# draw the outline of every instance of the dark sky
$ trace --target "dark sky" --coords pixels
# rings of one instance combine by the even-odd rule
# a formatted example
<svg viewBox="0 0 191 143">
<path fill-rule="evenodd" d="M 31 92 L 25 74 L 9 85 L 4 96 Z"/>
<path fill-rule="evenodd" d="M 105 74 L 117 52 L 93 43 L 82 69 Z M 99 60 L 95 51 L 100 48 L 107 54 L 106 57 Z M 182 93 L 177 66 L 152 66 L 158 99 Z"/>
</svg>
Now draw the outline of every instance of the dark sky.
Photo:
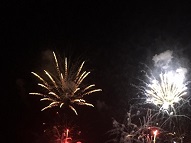
<svg viewBox="0 0 191 143">
<path fill-rule="evenodd" d="M 30 72 L 33 71 L 39 72 L 47 66 L 47 62 L 44 56 L 49 51 L 54 51 L 62 56 L 67 55 L 75 58 L 79 57 L 87 61 L 85 66 L 92 71 L 89 77 L 89 81 L 96 84 L 97 88 L 102 88 L 103 92 L 94 94 L 87 98 L 97 106 L 95 108 L 83 107 L 77 107 L 81 115 L 77 117 L 65 109 L 60 111 L 60 115 L 65 112 L 69 114 L 68 120 L 72 120 L 82 129 L 83 137 L 87 143 L 101 143 L 107 140 L 107 132 L 111 127 L 113 117 L 119 120 L 123 120 L 123 116 L 128 109 L 128 100 L 133 96 L 137 95 L 130 85 L 137 74 L 138 66 L 140 62 L 150 63 L 152 56 L 165 50 L 174 50 L 190 60 L 191 44 L 191 16 L 189 3 L 180 1 L 152 2 L 141 2 L 137 1 L 133 2 L 108 0 L 110 1 L 67 1 L 63 0 L 59 2 L 37 1 L 21 1 L 5 2 L 2 5 L 1 21 L 2 27 L 1 33 L 3 37 L 1 48 L 2 68 L 2 82 L 3 86 L 2 99 L 2 112 L 3 135 L 3 139 L 9 142 L 30 143 L 41 142 L 45 142 L 43 131 L 44 127 L 41 123 L 46 122 L 51 125 L 58 120 L 55 114 L 56 110 L 40 112 L 44 103 L 40 102 L 38 97 L 32 97 L 27 94 L 33 92 L 36 88 L 37 81 Z"/>
</svg>

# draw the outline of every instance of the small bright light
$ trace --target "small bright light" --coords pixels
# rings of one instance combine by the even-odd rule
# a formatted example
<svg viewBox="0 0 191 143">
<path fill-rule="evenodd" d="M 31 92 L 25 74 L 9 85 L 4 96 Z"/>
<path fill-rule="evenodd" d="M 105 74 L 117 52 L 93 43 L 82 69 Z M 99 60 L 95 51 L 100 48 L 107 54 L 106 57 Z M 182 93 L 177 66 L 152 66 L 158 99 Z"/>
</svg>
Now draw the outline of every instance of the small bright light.
<svg viewBox="0 0 191 143">
<path fill-rule="evenodd" d="M 164 102 L 164 104 L 162 106 L 163 109 L 166 110 L 169 108 L 169 103 L 168 102 Z"/>
<path fill-rule="evenodd" d="M 176 97 L 174 98 L 174 102 L 178 103 L 180 100 L 180 98 Z"/>
<path fill-rule="evenodd" d="M 156 131 L 153 131 L 154 136 L 156 136 L 158 132 L 158 130 L 154 130 Z"/>
</svg>

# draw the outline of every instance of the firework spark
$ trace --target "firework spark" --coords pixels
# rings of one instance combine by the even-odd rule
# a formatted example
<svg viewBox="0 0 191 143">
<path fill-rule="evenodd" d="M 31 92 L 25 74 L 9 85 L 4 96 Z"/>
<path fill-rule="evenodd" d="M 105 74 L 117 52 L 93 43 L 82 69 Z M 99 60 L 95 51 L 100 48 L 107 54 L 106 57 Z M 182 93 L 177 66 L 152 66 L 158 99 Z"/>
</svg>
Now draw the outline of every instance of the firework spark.
<svg viewBox="0 0 191 143">
<path fill-rule="evenodd" d="M 173 70 L 174 68 L 170 66 L 170 64 L 172 57 L 172 53 L 171 51 L 167 51 L 159 55 L 155 55 L 153 58 L 155 65 L 156 69 L 160 69 L 160 73 L 155 76 L 155 74 L 149 69 L 151 73 L 143 72 L 147 73 L 145 75 L 147 79 L 146 81 L 140 80 L 145 85 L 137 87 L 144 93 L 142 94 L 146 95 L 146 101 L 147 103 L 151 103 L 157 106 L 162 111 L 164 111 L 169 114 L 175 114 L 176 112 L 176 108 L 180 105 L 179 107 L 186 103 L 189 98 L 189 96 L 187 96 L 188 89 L 188 85 L 191 81 L 187 81 L 186 77 L 187 69 L 180 67 Z"/>
<path fill-rule="evenodd" d="M 157 123 L 153 120 L 153 114 L 152 116 L 151 110 L 148 110 L 146 114 L 142 119 L 140 118 L 135 114 L 130 113 L 133 111 L 129 110 L 131 111 L 127 113 L 126 121 L 122 124 L 118 122 L 115 120 L 113 121 L 113 125 L 114 129 L 110 131 L 109 132 L 111 136 L 113 135 L 115 136 L 114 139 L 109 140 L 108 142 L 112 142 L 127 143 L 151 143 L 156 139 L 156 135 L 152 133 L 154 132 L 152 131 L 157 131 L 158 133 L 159 129 L 162 133 L 162 130 L 159 126 L 158 128 L 155 124 Z M 154 137 L 155 135 L 155 139 Z"/>
<path fill-rule="evenodd" d="M 179 120 L 178 121 L 177 120 L 171 123 L 173 127 L 167 126 L 164 127 L 164 122 L 167 122 L 162 118 L 158 118 L 157 114 L 151 109 L 145 108 L 144 108 L 140 110 L 135 106 L 131 106 L 129 112 L 127 112 L 127 114 L 123 123 L 119 123 L 114 118 L 113 123 L 113 129 L 109 131 L 108 132 L 110 136 L 111 139 L 106 142 L 109 143 L 111 142 L 114 143 L 158 143 L 171 142 L 182 143 L 182 141 L 186 135 L 186 131 L 182 131 L 186 128 L 182 126 L 183 120 L 178 118 L 175 118 Z M 180 120 L 182 122 L 178 123 Z"/>
<path fill-rule="evenodd" d="M 48 140 L 52 143 L 76 143 L 78 141 L 83 140 L 81 139 L 80 138 L 81 131 L 77 130 L 73 127 L 70 128 L 70 127 L 63 125 L 65 126 L 61 125 L 54 125 L 51 129 L 50 127 L 47 129 L 43 131 L 46 133 L 46 138 L 48 138 Z"/>
<path fill-rule="evenodd" d="M 174 105 L 184 100 L 184 98 L 187 93 L 187 84 L 185 81 L 185 76 L 183 72 L 182 71 L 181 73 L 182 69 L 178 69 L 174 72 L 175 71 L 170 71 L 162 73 L 161 74 L 160 72 L 159 79 L 148 77 L 150 79 L 149 83 L 146 83 L 146 86 L 142 89 L 144 89 L 144 94 L 145 94 L 147 98 L 147 102 L 150 102 L 154 104 L 155 105 L 160 107 L 160 110 L 165 110 L 167 111 L 171 109 L 174 111 L 175 111 L 175 109 Z"/>
<path fill-rule="evenodd" d="M 29 94 L 42 96 L 41 102 L 42 101 L 47 101 L 51 102 L 50 104 L 41 110 L 42 111 L 46 109 L 51 108 L 57 106 L 61 107 L 60 108 L 66 104 L 68 107 L 74 111 L 77 116 L 77 112 L 73 105 L 73 104 L 90 106 L 95 107 L 90 103 L 88 103 L 82 98 L 86 95 L 88 95 L 95 92 L 101 91 L 101 89 L 91 89 L 96 86 L 94 85 L 96 84 L 92 84 L 82 88 L 81 84 L 86 77 L 90 74 L 90 72 L 82 71 L 83 66 L 85 62 L 83 62 L 77 70 L 78 71 L 73 71 L 69 70 L 67 58 L 65 58 L 64 67 L 64 69 L 60 69 L 60 67 L 56 56 L 54 52 L 53 53 L 53 54 L 55 62 L 55 68 L 57 72 L 57 75 L 53 75 L 48 72 L 49 71 L 44 70 L 44 71 L 47 76 L 49 80 L 47 81 L 41 77 L 41 76 L 34 72 L 31 73 L 36 76 L 39 80 L 40 78 L 41 83 L 38 83 L 39 86 L 45 89 L 45 93 L 37 93 L 39 92 L 29 93 Z"/>
</svg>

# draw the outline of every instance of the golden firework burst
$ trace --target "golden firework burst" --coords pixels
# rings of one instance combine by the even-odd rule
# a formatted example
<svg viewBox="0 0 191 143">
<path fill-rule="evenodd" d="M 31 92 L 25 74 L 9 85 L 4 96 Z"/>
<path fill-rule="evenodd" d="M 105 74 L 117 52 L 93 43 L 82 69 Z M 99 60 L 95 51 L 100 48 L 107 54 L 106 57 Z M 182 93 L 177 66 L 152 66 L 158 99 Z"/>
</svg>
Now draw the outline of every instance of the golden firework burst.
<svg viewBox="0 0 191 143">
<path fill-rule="evenodd" d="M 95 84 L 92 84 L 82 88 L 81 84 L 86 77 L 90 74 L 90 72 L 84 71 L 82 71 L 85 62 L 82 62 L 78 69 L 74 71 L 69 70 L 67 58 L 65 58 L 64 63 L 64 69 L 61 69 L 58 62 L 57 58 L 54 52 L 53 53 L 55 64 L 55 68 L 58 74 L 54 75 L 50 74 L 48 71 L 44 70 L 45 74 L 47 75 L 48 79 L 47 81 L 41 77 L 41 76 L 34 72 L 30 72 L 34 75 L 39 79 L 40 79 L 41 83 L 38 83 L 39 86 L 45 89 L 45 93 L 37 93 L 39 92 L 29 93 L 29 94 L 42 96 L 41 101 L 48 101 L 51 103 L 47 106 L 45 107 L 40 111 L 57 106 L 61 107 L 65 105 L 66 105 L 75 112 L 77 116 L 77 112 L 73 105 L 73 104 L 90 106 L 94 107 L 92 103 L 87 103 L 85 99 L 83 99 L 84 96 L 99 91 L 103 91 L 100 89 L 93 89 L 94 86 L 95 88 Z"/>
</svg>

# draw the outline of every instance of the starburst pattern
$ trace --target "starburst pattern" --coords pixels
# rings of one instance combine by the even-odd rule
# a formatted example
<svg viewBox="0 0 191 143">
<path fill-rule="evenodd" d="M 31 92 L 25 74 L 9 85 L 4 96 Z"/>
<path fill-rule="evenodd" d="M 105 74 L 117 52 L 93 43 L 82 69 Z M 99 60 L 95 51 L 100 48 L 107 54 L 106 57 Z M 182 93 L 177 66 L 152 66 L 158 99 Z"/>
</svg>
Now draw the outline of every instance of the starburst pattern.
<svg viewBox="0 0 191 143">
<path fill-rule="evenodd" d="M 157 106 L 160 110 L 164 111 L 169 114 L 174 114 L 176 113 L 176 109 L 178 106 L 178 105 L 182 106 L 189 98 L 189 96 L 187 96 L 188 88 L 189 81 L 186 81 L 184 69 L 180 68 L 174 71 L 164 71 L 160 73 L 158 77 L 151 74 L 151 76 L 150 77 L 147 73 L 146 75 L 148 82 L 143 81 L 144 86 L 137 86 L 143 93 L 147 97 L 146 101 L 147 103 L 151 103 Z"/>
<path fill-rule="evenodd" d="M 55 68 L 57 72 L 57 75 L 50 74 L 48 71 L 44 70 L 45 74 L 47 75 L 48 79 L 47 81 L 41 77 L 41 76 L 34 72 L 31 73 L 36 76 L 42 82 L 37 84 L 44 89 L 45 89 L 45 93 L 33 92 L 35 93 L 29 93 L 29 94 L 42 96 L 41 101 L 47 101 L 51 102 L 50 104 L 41 110 L 42 111 L 46 109 L 58 106 L 61 108 L 64 105 L 66 105 L 75 112 L 76 116 L 78 114 L 76 110 L 73 105 L 73 104 L 90 106 L 94 107 L 91 103 L 87 103 L 85 99 L 83 99 L 84 96 L 96 92 L 101 91 L 101 89 L 93 89 L 94 86 L 95 88 L 95 84 L 92 84 L 85 87 L 82 87 L 81 85 L 83 81 L 90 73 L 91 72 L 82 71 L 83 66 L 85 62 L 82 62 L 82 63 L 76 71 L 69 70 L 67 58 L 65 58 L 64 65 L 64 69 L 61 69 L 58 62 L 57 58 L 54 52 L 53 53 L 55 64 Z"/>
</svg>

